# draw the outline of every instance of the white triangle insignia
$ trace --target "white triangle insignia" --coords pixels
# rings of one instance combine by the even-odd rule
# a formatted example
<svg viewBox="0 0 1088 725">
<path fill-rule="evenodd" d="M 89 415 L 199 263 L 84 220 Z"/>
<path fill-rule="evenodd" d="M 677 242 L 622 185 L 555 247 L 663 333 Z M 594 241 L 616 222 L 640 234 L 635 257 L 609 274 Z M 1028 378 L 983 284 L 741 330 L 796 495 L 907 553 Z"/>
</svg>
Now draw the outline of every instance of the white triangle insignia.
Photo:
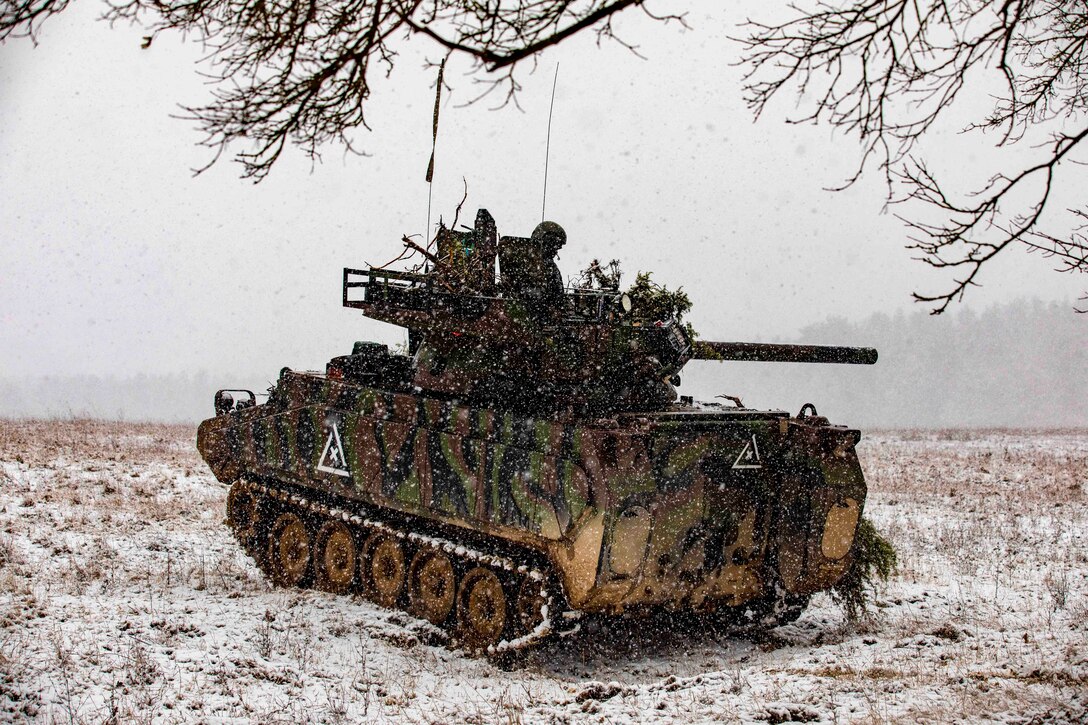
<svg viewBox="0 0 1088 725">
<path fill-rule="evenodd" d="M 337 425 L 334 421 L 316 470 L 346 477 L 351 475 L 347 467 L 347 463 Z"/>
<path fill-rule="evenodd" d="M 751 438 L 740 452 L 732 466 L 733 469 L 758 469 L 762 468 L 762 462 L 754 433 Z"/>
</svg>

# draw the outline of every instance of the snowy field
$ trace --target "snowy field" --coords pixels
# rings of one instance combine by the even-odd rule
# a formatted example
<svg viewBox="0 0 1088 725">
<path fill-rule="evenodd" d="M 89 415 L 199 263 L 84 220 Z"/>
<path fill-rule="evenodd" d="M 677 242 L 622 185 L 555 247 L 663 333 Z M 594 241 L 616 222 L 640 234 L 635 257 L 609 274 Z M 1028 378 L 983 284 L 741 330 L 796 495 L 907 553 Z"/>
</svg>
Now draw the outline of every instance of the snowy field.
<svg viewBox="0 0 1088 725">
<path fill-rule="evenodd" d="M 0 422 L 0 720 L 55 722 L 330 722 L 468 723 L 601 721 L 770 722 L 1088 722 L 1088 431 L 882 432 L 867 434 L 859 449 L 870 484 L 869 515 L 900 550 L 900 571 L 877 598 L 874 618 L 851 625 L 822 594 L 799 621 L 760 641 L 674 627 L 618 622 L 592 628 L 533 652 L 509 670 L 444 650 L 417 621 L 358 600 L 316 592 L 272 590 L 239 550 L 223 525 L 225 492 L 197 457 L 193 428 L 97 422 Z"/>
</svg>

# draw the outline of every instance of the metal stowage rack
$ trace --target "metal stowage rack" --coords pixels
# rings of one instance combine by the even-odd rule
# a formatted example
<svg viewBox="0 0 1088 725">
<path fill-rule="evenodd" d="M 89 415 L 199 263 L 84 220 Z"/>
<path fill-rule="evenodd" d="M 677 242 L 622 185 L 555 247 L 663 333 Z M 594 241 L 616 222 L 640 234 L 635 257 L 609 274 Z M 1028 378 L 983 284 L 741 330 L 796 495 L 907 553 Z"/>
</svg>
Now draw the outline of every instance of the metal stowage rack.
<svg viewBox="0 0 1088 725">
<path fill-rule="evenodd" d="M 437 285 L 429 274 L 374 269 L 343 268 L 343 307 L 364 309 L 373 304 L 411 310 L 445 309 L 475 314 L 482 312 L 487 303 L 498 298 L 470 293 L 457 293 Z M 617 312 L 620 293 L 609 290 L 567 289 L 566 304 L 560 319 L 570 322 L 598 322 Z"/>
<path fill-rule="evenodd" d="M 373 269 L 362 270 L 349 268 L 343 268 L 343 307 L 362 308 L 372 304 L 384 304 L 411 309 L 424 309 L 432 299 L 431 283 L 426 276 L 408 272 Z M 363 290 L 361 298 L 351 293 L 355 290 Z"/>
</svg>

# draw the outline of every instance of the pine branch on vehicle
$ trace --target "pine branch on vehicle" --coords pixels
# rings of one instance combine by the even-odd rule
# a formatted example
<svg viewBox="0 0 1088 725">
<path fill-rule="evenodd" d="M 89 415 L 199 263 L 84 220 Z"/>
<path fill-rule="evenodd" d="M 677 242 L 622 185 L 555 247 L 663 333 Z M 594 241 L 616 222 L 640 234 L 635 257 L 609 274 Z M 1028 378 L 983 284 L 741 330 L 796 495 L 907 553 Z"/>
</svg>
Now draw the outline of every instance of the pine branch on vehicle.
<svg viewBox="0 0 1088 725">
<path fill-rule="evenodd" d="M 879 582 L 887 582 L 898 566 L 898 554 L 892 543 L 882 536 L 868 518 L 862 517 L 859 522 L 853 546 L 853 562 L 842 578 L 830 590 L 831 599 L 841 607 L 848 621 L 856 621 L 867 614 L 872 594 Z"/>
</svg>

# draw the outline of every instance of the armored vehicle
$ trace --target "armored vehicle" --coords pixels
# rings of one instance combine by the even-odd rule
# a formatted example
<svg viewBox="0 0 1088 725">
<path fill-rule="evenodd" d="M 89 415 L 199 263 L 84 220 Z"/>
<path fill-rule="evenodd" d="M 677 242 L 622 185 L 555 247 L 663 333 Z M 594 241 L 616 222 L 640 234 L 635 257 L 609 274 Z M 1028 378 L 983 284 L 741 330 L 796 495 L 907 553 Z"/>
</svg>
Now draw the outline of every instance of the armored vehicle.
<svg viewBox="0 0 1088 725">
<path fill-rule="evenodd" d="M 798 415 L 677 397 L 678 372 L 692 358 L 863 364 L 876 362 L 872 349 L 696 341 L 674 314 L 647 313 L 614 286 L 565 290 L 551 257 L 564 239 L 559 225 L 542 224 L 531 238 L 498 237 L 493 218 L 481 209 L 471 230 L 441 229 L 417 271 L 344 269 L 342 305 L 408 330 L 407 351 L 363 341 L 319 372 L 284 369 L 262 405 L 250 391 L 218 391 L 214 417 L 200 424 L 197 446 L 218 480 L 229 485 L 227 519 L 241 545 L 277 585 L 361 594 L 386 607 L 401 608 L 449 633 L 448 641 L 473 653 L 498 653 L 530 646 L 548 635 L 572 630 L 581 614 L 641 616 L 670 611 L 714 620 L 772 626 L 797 618 L 813 593 L 832 587 L 848 568 L 867 491 L 855 449 L 860 431 L 830 423 L 807 404 Z"/>
</svg>

